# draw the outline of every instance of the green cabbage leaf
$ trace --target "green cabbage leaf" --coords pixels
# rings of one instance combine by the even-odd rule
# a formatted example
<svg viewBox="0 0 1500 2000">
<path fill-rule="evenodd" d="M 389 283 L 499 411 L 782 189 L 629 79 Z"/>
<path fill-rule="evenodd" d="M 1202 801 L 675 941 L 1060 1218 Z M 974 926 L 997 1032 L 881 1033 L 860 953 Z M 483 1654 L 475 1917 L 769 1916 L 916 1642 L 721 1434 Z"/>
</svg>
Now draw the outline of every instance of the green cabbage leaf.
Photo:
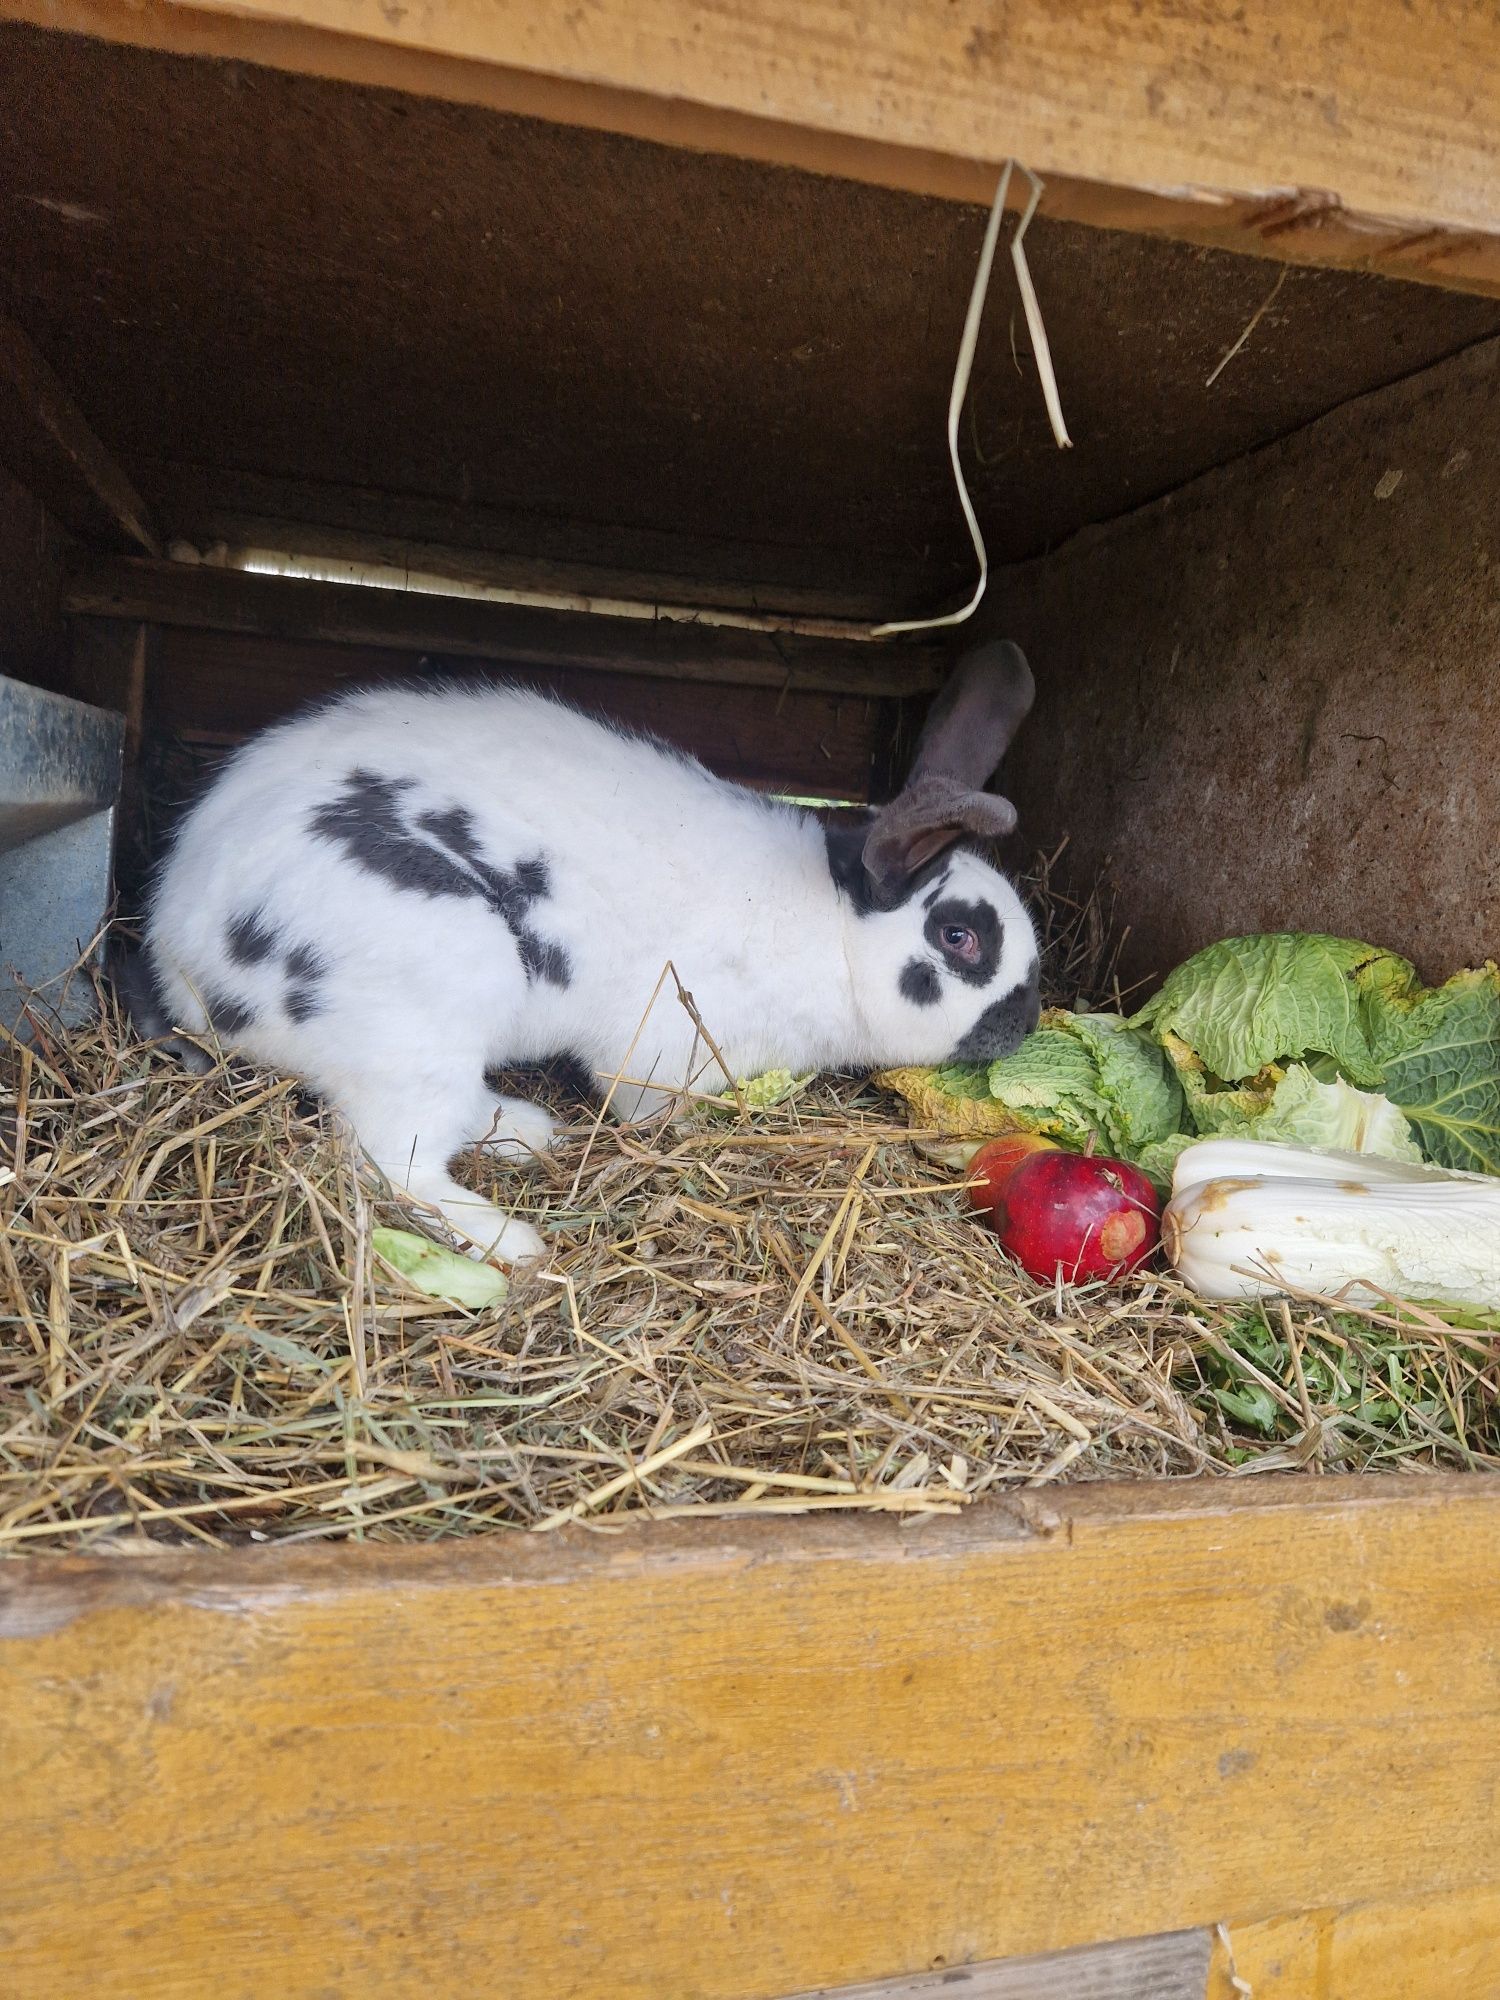
<svg viewBox="0 0 1500 2000">
<path fill-rule="evenodd" d="M 1317 934 L 1278 933 L 1223 939 L 1183 963 L 1135 1016 L 1050 1010 L 1016 1053 L 1002 1062 L 893 1073 L 890 1079 L 925 1123 L 974 1138 L 996 1130 L 1032 1130 L 1073 1149 L 1105 1151 L 1134 1161 L 1164 1188 L 1176 1156 L 1199 1136 L 1235 1136 L 1500 1174 L 1500 972 L 1492 962 L 1428 989 L 1405 958 L 1362 942 Z"/>
<path fill-rule="evenodd" d="M 1365 1015 L 1369 1040 L 1378 1062 L 1385 1094 L 1404 1112 L 1428 1160 L 1449 1168 L 1500 1175 L 1500 973 L 1492 962 L 1479 969 L 1461 972 L 1437 988 L 1378 986 L 1366 995 Z"/>
<path fill-rule="evenodd" d="M 1406 961 L 1356 941 L 1320 935 L 1284 933 L 1231 938 L 1208 947 L 1177 968 L 1130 1025 L 1151 1030 L 1160 1041 L 1171 1035 L 1189 1048 L 1213 1077 L 1228 1082 L 1253 1078 L 1269 1065 L 1326 1055 L 1345 1079 L 1366 1090 L 1380 1087 L 1381 1069 L 1367 1038 L 1364 1001 L 1369 992 L 1404 991 L 1415 985 L 1416 973 Z"/>
</svg>

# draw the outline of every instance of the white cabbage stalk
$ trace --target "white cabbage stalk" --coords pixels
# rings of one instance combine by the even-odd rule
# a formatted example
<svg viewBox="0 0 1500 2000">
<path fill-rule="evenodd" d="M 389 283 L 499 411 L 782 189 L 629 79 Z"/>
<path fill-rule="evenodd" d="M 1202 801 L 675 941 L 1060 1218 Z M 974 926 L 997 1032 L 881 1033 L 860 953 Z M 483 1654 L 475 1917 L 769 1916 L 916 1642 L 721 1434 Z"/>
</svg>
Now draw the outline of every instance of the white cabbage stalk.
<svg viewBox="0 0 1500 2000">
<path fill-rule="evenodd" d="M 1174 1198 L 1192 1186 L 1219 1179 L 1312 1179 L 1337 1183 L 1348 1181 L 1426 1184 L 1462 1184 L 1500 1191 L 1500 1180 L 1485 1174 L 1472 1174 L 1355 1151 L 1313 1150 L 1283 1144 L 1240 1138 L 1213 1138 L 1200 1140 L 1182 1151 L 1174 1162 L 1172 1184 Z"/>
<path fill-rule="evenodd" d="M 1363 1304 L 1394 1297 L 1453 1307 L 1500 1311 L 1500 1180 L 1353 1154 L 1320 1154 L 1250 1141 L 1218 1140 L 1187 1149 L 1175 1165 L 1173 1198 L 1162 1219 L 1162 1241 L 1179 1275 L 1204 1298 L 1243 1300 L 1295 1291 L 1341 1296 Z"/>
</svg>

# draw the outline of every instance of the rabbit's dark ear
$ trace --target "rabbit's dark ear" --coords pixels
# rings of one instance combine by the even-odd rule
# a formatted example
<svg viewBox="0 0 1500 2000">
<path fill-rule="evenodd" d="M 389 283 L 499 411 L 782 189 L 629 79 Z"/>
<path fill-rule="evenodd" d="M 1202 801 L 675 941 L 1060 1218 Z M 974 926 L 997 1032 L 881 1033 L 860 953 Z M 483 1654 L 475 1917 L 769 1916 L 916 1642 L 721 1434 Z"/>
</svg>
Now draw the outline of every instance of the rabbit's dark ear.
<svg viewBox="0 0 1500 2000">
<path fill-rule="evenodd" d="M 899 900 L 907 883 L 928 862 L 966 835 L 999 840 L 1014 830 L 1018 818 L 1011 802 L 997 795 L 971 790 L 953 778 L 933 774 L 912 779 L 899 796 L 879 813 L 869 829 L 863 848 L 863 862 L 877 901 L 888 906 Z"/>
<path fill-rule="evenodd" d="M 1033 704 L 1034 680 L 1022 651 L 1010 641 L 997 641 L 974 650 L 960 661 L 932 704 L 905 788 L 874 819 L 864 845 L 863 859 L 876 899 L 888 905 L 899 899 L 905 885 L 926 863 L 966 835 L 998 840 L 1014 830 L 1018 816 L 1009 801 L 983 790 Z"/>
<path fill-rule="evenodd" d="M 951 778 L 975 791 L 981 790 L 996 769 L 1034 703 L 1035 683 L 1025 656 L 1016 644 L 1004 640 L 985 644 L 962 657 L 931 704 L 911 769 L 909 782 L 935 773 Z"/>
</svg>

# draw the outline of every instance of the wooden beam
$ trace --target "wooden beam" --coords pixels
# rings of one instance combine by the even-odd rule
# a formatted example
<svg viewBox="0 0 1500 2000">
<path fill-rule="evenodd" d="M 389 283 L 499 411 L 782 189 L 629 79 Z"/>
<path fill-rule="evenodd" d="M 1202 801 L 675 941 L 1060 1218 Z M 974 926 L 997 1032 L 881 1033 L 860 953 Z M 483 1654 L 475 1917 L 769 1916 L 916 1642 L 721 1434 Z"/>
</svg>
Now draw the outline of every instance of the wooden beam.
<svg viewBox="0 0 1500 2000">
<path fill-rule="evenodd" d="M 124 724 L 119 788 L 115 821 L 115 883 L 147 880 L 153 859 L 146 848 L 141 813 L 141 761 L 146 722 L 146 698 L 159 636 L 152 628 L 138 622 L 76 618 L 69 621 L 68 692 L 77 699 L 120 714 Z"/>
<path fill-rule="evenodd" d="M 14 320 L 0 312 L 0 449 L 26 484 L 63 524 L 80 535 L 157 556 L 161 549 L 146 508 L 129 479 L 103 445 L 48 362 Z"/>
<path fill-rule="evenodd" d="M 640 675 L 660 679 L 831 693 L 902 696 L 929 692 L 940 683 L 945 656 L 937 647 L 908 643 L 880 643 L 778 630 L 752 630 L 706 622 L 553 610 L 480 598 L 367 587 L 169 562 L 84 558 L 69 575 L 65 608 L 75 615 L 126 619 L 309 642 L 329 642 L 495 662 L 543 663 L 573 672 Z"/>
<path fill-rule="evenodd" d="M 721 776 L 751 786 L 804 796 L 862 801 L 889 797 L 894 787 L 890 746 L 909 705 L 886 697 L 674 680 L 620 670 L 578 673 L 533 658 L 510 660 L 491 670 L 509 684 L 552 693 L 587 711 L 684 749 Z M 146 700 L 149 731 L 223 747 L 302 708 L 355 686 L 413 677 L 413 655 L 396 649 L 324 644 L 176 627 L 155 628 Z M 436 672 L 483 672 L 487 663 L 434 657 L 429 664 Z"/>
<path fill-rule="evenodd" d="M 893 615 L 892 607 L 921 603 L 934 586 L 919 554 L 882 563 L 878 586 L 842 589 L 829 569 L 841 559 L 807 546 L 793 566 L 782 549 L 774 554 L 776 581 L 766 584 L 763 559 L 753 542 L 683 538 L 614 522 L 593 528 L 594 551 L 575 554 L 581 535 L 577 522 L 563 525 L 520 508 L 504 510 L 435 500 L 426 495 L 342 486 L 161 460 L 151 463 L 162 491 L 171 493 L 172 532 L 200 549 L 223 543 L 232 559 L 257 550 L 325 561 L 391 565 L 469 585 L 560 597 L 588 597 L 758 613 L 770 604 L 783 616 L 876 623 Z"/>
<path fill-rule="evenodd" d="M 1500 1880 L 1499 1479 L 1479 1476 L 1273 1479 L 1054 1489 L 909 1529 L 874 1520 L 662 1524 L 402 1547 L 291 1548 L 7 1564 L 0 1579 L 0 1947 L 9 1989 L 59 2000 L 358 1993 L 370 2000 L 485 1991 L 586 2000 L 748 2000 L 1229 1921 L 1232 1933 L 1291 1910 L 1378 1908 L 1464 1894 Z"/>
<path fill-rule="evenodd" d="M 1247 1926 L 1229 1925 L 1227 1940 L 1215 1943 L 1207 2000 L 1241 2000 L 1248 1985 L 1254 2000 L 1460 2000 L 1500 1994 L 1500 1884 L 1490 1883 L 1439 1896 L 1386 1900 L 1346 1909 L 1318 1908 Z"/>
<path fill-rule="evenodd" d="M 600 0 L 586 10 L 519 0 L 440 0 L 416 9 L 378 0 L 145 0 L 0 0 L 0 16 L 186 54 L 227 57 L 392 88 L 968 200 L 989 200 L 998 163 L 1014 154 L 1048 179 L 1047 212 L 1062 218 L 1173 236 L 1295 262 L 1359 267 L 1495 295 L 1500 292 L 1500 72 L 1489 0 L 1459 0 L 1442 10 L 1397 8 L 1385 0 L 1264 0 L 1251 11 L 1225 0 L 1191 8 L 1117 0 L 1061 9 L 1048 0 L 909 5 L 900 0 L 830 0 L 812 13 L 798 0 L 755 0 L 706 11 L 693 0 Z"/>
</svg>

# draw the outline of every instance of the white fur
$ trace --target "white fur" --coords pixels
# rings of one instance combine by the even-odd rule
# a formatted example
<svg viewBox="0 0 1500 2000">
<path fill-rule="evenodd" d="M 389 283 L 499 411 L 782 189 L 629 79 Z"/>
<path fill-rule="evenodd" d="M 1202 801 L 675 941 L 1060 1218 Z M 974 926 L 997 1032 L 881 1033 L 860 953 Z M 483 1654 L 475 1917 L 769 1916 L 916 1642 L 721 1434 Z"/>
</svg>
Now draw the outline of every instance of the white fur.
<svg viewBox="0 0 1500 2000">
<path fill-rule="evenodd" d="M 511 1154 L 547 1144 L 551 1122 L 536 1106 L 496 1098 L 483 1082 L 485 1068 L 573 1052 L 605 1079 L 623 1073 L 655 1088 L 622 1087 L 613 1108 L 631 1118 L 658 1110 L 683 1084 L 724 1085 L 670 979 L 650 1002 L 670 961 L 734 1074 L 943 1061 L 991 1002 L 1034 979 L 1036 941 L 1020 901 L 1002 876 L 969 851 L 951 854 L 946 893 L 992 903 L 1005 926 L 999 971 L 982 989 L 941 968 L 941 999 L 920 1007 L 900 995 L 899 974 L 915 955 L 939 963 L 923 936 L 922 897 L 892 912 L 858 916 L 834 885 L 818 820 L 717 779 L 691 760 L 532 693 L 493 687 L 401 687 L 359 692 L 265 733 L 237 754 L 186 818 L 160 876 L 150 916 L 148 948 L 157 985 L 178 1024 L 200 1034 L 208 1028 L 202 996 L 226 995 L 254 1009 L 253 1024 L 223 1039 L 259 1062 L 300 1075 L 344 1112 L 384 1175 L 441 1211 L 458 1233 L 508 1259 L 541 1254 L 537 1232 L 465 1191 L 447 1172 L 454 1153 L 485 1136 Z M 501 868 L 544 855 L 551 889 L 528 917 L 538 936 L 565 949 L 572 973 L 566 989 L 526 977 L 507 924 L 484 900 L 402 889 L 358 864 L 309 822 L 356 768 L 413 781 L 407 815 L 467 807 L 485 860 Z M 317 989 L 323 1008 L 299 1025 L 284 1011 L 288 980 L 280 956 L 247 966 L 230 957 L 227 927 L 253 914 L 286 946 L 311 946 L 328 968 Z"/>
</svg>

